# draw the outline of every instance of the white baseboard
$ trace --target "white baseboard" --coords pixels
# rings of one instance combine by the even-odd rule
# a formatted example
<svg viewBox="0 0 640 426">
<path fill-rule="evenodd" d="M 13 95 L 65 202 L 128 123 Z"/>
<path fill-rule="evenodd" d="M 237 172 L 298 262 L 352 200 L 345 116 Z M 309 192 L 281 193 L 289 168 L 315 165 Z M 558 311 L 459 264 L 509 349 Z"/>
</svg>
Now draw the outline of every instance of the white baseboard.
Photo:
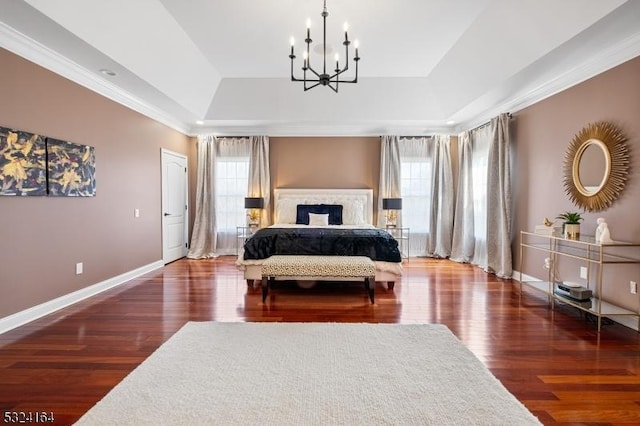
<svg viewBox="0 0 640 426">
<path fill-rule="evenodd" d="M 512 275 L 512 279 L 515 281 L 520 282 L 520 280 L 524 281 L 544 281 L 540 279 L 535 277 L 524 274 L 520 275 L 522 274 L 519 271 L 513 270 Z M 522 276 L 522 278 L 520 279 L 521 275 Z"/>
<path fill-rule="evenodd" d="M 160 260 L 95 284 L 57 298 L 41 304 L 0 319 L 0 334 L 1 334 L 61 309 L 98 294 L 112 288 L 116 287 L 144 274 L 160 268 L 164 266 L 163 262 Z"/>
<path fill-rule="evenodd" d="M 606 317 L 613 321 L 618 323 L 631 329 L 636 331 L 640 331 L 638 327 L 638 320 L 639 319 L 628 316 L 622 316 L 618 317 Z"/>
<path fill-rule="evenodd" d="M 609 319 L 631 329 L 636 331 L 640 331 L 638 324 L 638 319 L 630 316 L 608 316 Z M 525 281 L 543 281 L 543 280 L 524 274 L 522 274 L 522 280 Z M 514 281 L 519 282 L 520 274 L 518 271 L 514 271 L 512 276 Z M 515 278 L 518 277 L 518 279 Z"/>
</svg>

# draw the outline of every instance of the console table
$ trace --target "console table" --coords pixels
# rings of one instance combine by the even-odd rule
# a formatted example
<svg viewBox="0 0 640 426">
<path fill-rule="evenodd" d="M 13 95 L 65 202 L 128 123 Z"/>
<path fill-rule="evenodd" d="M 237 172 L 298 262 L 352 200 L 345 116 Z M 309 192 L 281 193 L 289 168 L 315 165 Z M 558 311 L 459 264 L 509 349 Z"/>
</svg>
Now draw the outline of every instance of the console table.
<svg viewBox="0 0 640 426">
<path fill-rule="evenodd" d="M 616 241 L 608 244 L 597 244 L 593 236 L 583 236 L 575 240 L 557 236 L 520 231 L 520 264 L 519 268 L 520 296 L 523 285 L 545 293 L 548 297 L 552 310 L 556 302 L 573 306 L 578 309 L 589 313 L 597 317 L 598 333 L 601 329 L 602 317 L 628 316 L 636 318 L 638 330 L 640 330 L 640 294 L 628 294 L 634 299 L 635 309 L 624 308 L 603 299 L 603 289 L 618 286 L 630 292 L 629 281 L 623 282 L 605 282 L 603 276 L 605 268 L 624 265 L 640 265 L 640 243 Z M 554 291 L 556 286 L 560 283 L 559 278 L 553 276 L 554 269 L 562 258 L 573 259 L 586 267 L 585 287 L 593 291 L 591 303 L 585 304 L 558 294 Z M 550 259 L 550 266 L 546 280 L 523 280 L 523 264 L 525 256 L 529 250 L 540 251 Z M 629 274 L 632 280 L 640 278 L 640 267 L 636 266 L 633 273 Z"/>
</svg>

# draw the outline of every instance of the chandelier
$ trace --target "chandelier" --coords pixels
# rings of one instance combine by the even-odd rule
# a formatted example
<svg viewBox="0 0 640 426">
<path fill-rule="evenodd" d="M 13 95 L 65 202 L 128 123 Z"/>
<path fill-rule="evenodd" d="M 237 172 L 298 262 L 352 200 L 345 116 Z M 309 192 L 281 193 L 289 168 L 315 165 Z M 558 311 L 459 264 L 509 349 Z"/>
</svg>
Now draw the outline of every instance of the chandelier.
<svg viewBox="0 0 640 426">
<path fill-rule="evenodd" d="M 298 78 L 294 76 L 294 60 L 296 57 L 294 53 L 294 47 L 295 41 L 293 37 L 291 39 L 291 52 L 289 56 L 291 60 L 291 81 L 304 82 L 304 90 L 306 91 L 320 85 L 330 87 L 334 92 L 338 92 L 339 83 L 357 83 L 358 75 L 358 62 L 360 59 L 358 55 L 358 41 L 354 40 L 355 55 L 353 59 L 355 63 L 355 77 L 351 80 L 345 80 L 341 79 L 341 75 L 349 70 L 349 47 L 351 43 L 348 38 L 348 24 L 344 23 L 344 40 L 342 44 L 345 46 L 345 55 L 344 66 L 341 70 L 339 63 L 339 54 L 335 53 L 335 69 L 327 71 L 326 19 L 328 15 L 326 4 L 326 0 L 324 0 L 324 7 L 321 15 L 323 18 L 323 42 L 322 46 L 323 55 L 322 72 L 316 71 L 311 63 L 310 48 L 312 41 L 310 34 L 311 21 L 307 20 L 306 48 L 303 52 L 303 67 L 302 65 L 303 78 Z"/>
</svg>

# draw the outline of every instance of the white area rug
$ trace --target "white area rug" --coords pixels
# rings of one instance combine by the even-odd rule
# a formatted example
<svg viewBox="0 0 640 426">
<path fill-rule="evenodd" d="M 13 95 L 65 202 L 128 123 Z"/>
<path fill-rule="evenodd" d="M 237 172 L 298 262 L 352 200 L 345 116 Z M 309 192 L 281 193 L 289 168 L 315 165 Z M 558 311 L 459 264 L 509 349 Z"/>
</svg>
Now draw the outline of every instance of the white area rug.
<svg viewBox="0 0 640 426">
<path fill-rule="evenodd" d="M 541 424 L 536 419 L 444 325 L 431 325 L 300 323 L 205 323 L 188 323 L 120 383 L 102 400 L 80 419 L 78 424 L 91 425 L 174 425 L 507 425 Z"/>
</svg>

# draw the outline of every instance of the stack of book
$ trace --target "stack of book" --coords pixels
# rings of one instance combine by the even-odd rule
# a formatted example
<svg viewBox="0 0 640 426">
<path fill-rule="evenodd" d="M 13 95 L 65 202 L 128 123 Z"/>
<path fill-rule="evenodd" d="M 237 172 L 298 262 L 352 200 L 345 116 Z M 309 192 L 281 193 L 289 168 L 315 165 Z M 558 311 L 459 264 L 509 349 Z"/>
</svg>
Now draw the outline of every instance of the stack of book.
<svg viewBox="0 0 640 426">
<path fill-rule="evenodd" d="M 561 227 L 559 226 L 536 225 L 535 230 L 536 234 L 552 236 L 560 236 L 561 234 Z"/>
</svg>

